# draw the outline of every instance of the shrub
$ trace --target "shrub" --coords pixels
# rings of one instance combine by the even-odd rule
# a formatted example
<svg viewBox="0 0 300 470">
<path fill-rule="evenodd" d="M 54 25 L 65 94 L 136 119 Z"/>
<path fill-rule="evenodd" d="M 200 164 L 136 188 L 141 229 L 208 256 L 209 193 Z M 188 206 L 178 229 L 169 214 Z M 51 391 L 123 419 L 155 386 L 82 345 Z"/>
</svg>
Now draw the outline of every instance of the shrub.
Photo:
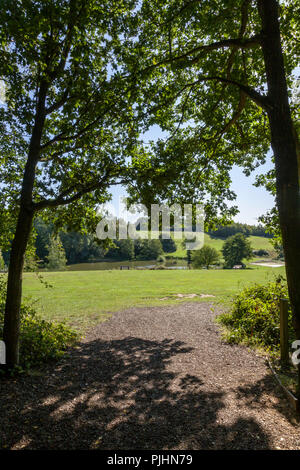
<svg viewBox="0 0 300 470">
<path fill-rule="evenodd" d="M 267 256 L 271 255 L 270 254 L 269 251 L 268 251 L 264 249 L 261 249 L 257 250 L 253 250 L 253 255 L 260 257 Z"/>
<path fill-rule="evenodd" d="M 205 245 L 199 250 L 196 250 L 193 254 L 192 259 L 192 263 L 195 268 L 203 267 L 204 265 L 209 270 L 209 266 L 215 264 L 219 263 L 220 259 L 220 254 L 215 248 Z"/>
<path fill-rule="evenodd" d="M 20 366 L 24 369 L 39 366 L 48 361 L 60 358 L 68 346 L 74 343 L 77 337 L 77 333 L 61 323 L 55 323 L 44 320 L 37 314 L 33 306 L 23 302 L 21 308 L 20 337 Z M 0 276 L 0 338 L 3 338 L 3 330 L 6 288 L 6 280 L 4 276 Z"/>
<path fill-rule="evenodd" d="M 270 282 L 265 285 L 260 285 L 256 284 L 246 288 L 234 297 L 232 312 L 219 315 L 218 321 L 227 327 L 226 340 L 232 343 L 245 342 L 249 344 L 262 346 L 263 348 L 276 353 L 280 347 L 280 298 L 288 298 L 287 286 L 280 278 L 275 282 Z M 292 315 L 289 311 L 289 336 L 291 343 L 294 338 L 294 334 L 292 326 Z"/>
</svg>

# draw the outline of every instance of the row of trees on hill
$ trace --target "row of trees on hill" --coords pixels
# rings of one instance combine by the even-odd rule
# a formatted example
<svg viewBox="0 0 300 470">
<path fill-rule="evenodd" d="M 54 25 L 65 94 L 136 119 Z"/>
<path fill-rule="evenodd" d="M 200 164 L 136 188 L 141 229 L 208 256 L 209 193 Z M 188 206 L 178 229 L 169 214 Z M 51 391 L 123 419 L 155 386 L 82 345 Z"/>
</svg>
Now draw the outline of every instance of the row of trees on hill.
<svg viewBox="0 0 300 470">
<path fill-rule="evenodd" d="M 226 226 L 221 225 L 217 226 L 216 230 L 211 230 L 208 232 L 210 236 L 221 238 L 227 238 L 238 233 L 242 233 L 246 236 L 258 236 L 270 238 L 274 236 L 267 232 L 265 227 L 261 224 L 257 225 L 251 225 L 240 223 L 233 223 Z"/>
</svg>

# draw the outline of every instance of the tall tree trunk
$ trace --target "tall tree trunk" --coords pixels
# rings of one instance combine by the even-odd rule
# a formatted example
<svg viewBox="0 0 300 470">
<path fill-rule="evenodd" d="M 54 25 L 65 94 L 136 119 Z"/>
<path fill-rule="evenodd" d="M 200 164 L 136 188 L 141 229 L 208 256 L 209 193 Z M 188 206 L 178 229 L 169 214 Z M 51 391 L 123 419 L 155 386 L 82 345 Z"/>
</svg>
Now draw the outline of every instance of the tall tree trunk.
<svg viewBox="0 0 300 470">
<path fill-rule="evenodd" d="M 6 347 L 6 367 L 11 368 L 19 363 L 19 340 L 20 318 L 20 309 L 22 293 L 22 274 L 23 270 L 25 253 L 31 230 L 33 218 L 33 211 L 29 211 L 22 206 L 19 213 L 17 225 L 14 238 L 11 249 L 8 275 L 7 292 L 3 337 Z"/>
<path fill-rule="evenodd" d="M 5 312 L 3 337 L 6 347 L 6 367 L 11 368 L 18 364 L 19 360 L 20 313 L 20 309 L 22 292 L 22 275 L 26 250 L 31 231 L 34 216 L 33 191 L 35 179 L 36 167 L 39 158 L 41 138 L 45 121 L 45 105 L 48 86 L 48 82 L 42 81 L 38 94 L 35 120 L 30 141 L 27 161 L 25 167 L 22 186 L 20 202 L 20 208 L 14 238 L 12 244 L 9 265 L 7 291 Z"/>
<path fill-rule="evenodd" d="M 300 191 L 298 174 L 297 149 L 289 104 L 286 79 L 280 34 L 278 1 L 274 0 L 258 0 L 259 13 L 262 21 L 262 47 L 264 56 L 268 87 L 268 94 L 273 104 L 273 108 L 269 113 L 269 119 L 271 131 L 271 143 L 275 158 L 276 176 L 277 200 L 286 266 L 286 270 L 290 300 L 292 307 L 296 336 L 300 341 L 300 209 Z"/>
</svg>

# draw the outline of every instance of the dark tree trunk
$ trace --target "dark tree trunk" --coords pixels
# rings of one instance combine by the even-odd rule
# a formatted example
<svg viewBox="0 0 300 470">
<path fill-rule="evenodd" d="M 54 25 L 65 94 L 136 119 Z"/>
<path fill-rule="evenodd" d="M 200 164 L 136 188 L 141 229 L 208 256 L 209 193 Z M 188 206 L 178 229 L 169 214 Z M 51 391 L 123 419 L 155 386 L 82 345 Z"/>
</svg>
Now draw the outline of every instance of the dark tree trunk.
<svg viewBox="0 0 300 470">
<path fill-rule="evenodd" d="M 286 270 L 290 300 L 291 302 L 297 339 L 300 339 L 300 214 L 300 190 L 298 173 L 297 150 L 288 98 L 286 78 L 281 43 L 280 34 L 278 2 L 274 0 L 258 0 L 259 13 L 262 21 L 262 47 L 264 56 L 268 87 L 268 94 L 273 104 L 273 108 L 269 112 L 269 118 L 271 133 L 271 143 L 275 158 L 276 176 L 277 200 L 286 266 Z"/>
<path fill-rule="evenodd" d="M 20 210 L 15 234 L 11 249 L 8 277 L 7 290 L 7 294 L 4 325 L 3 338 L 6 345 L 6 366 L 10 368 L 18 364 L 19 360 L 19 340 L 20 318 L 20 310 L 22 291 L 22 274 L 23 270 L 25 253 L 31 230 L 33 217 L 33 213 L 21 207 Z"/>
<path fill-rule="evenodd" d="M 3 337 L 6 347 L 6 367 L 11 368 L 18 364 L 19 360 L 20 313 L 20 309 L 22 292 L 22 275 L 26 250 L 31 231 L 34 215 L 33 192 L 36 168 L 40 153 L 40 145 L 45 119 L 45 104 L 48 84 L 42 81 L 38 96 L 35 120 L 30 141 L 27 161 L 25 167 L 20 200 L 20 208 L 14 238 L 12 244 L 9 265 L 7 291 L 5 312 Z"/>
</svg>

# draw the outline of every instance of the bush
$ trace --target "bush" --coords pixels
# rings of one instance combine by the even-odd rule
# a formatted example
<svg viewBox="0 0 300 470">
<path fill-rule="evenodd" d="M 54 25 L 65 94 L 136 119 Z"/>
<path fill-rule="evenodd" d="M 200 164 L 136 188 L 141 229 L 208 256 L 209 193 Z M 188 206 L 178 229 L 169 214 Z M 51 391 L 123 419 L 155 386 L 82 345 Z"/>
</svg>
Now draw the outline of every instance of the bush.
<svg viewBox="0 0 300 470">
<path fill-rule="evenodd" d="M 253 255 L 260 257 L 267 256 L 271 255 L 270 254 L 269 251 L 268 251 L 264 249 L 261 249 L 257 250 L 253 250 Z"/>
<path fill-rule="evenodd" d="M 63 355 L 68 346 L 74 343 L 77 337 L 77 333 L 61 323 L 55 323 L 44 320 L 39 316 L 31 305 L 23 303 L 21 307 L 20 340 L 20 366 L 24 369 L 39 366 L 48 361 L 58 359 Z M 0 340 L 3 336 L 3 330 L 6 288 L 6 280 L 4 276 L 0 276 Z"/>
<path fill-rule="evenodd" d="M 249 344 L 258 345 L 272 352 L 278 352 L 280 345 L 280 298 L 288 298 L 287 286 L 280 278 L 275 282 L 270 282 L 265 285 L 260 285 L 256 284 L 250 287 L 244 289 L 238 294 L 234 298 L 232 311 L 219 316 L 217 320 L 228 328 L 226 335 L 227 341 L 233 343 L 245 342 Z M 294 339 L 294 332 L 292 326 L 292 315 L 289 311 L 289 336 L 291 343 Z"/>
<path fill-rule="evenodd" d="M 197 250 L 193 252 L 192 259 L 192 263 L 195 268 L 199 268 L 205 266 L 208 270 L 210 265 L 218 264 L 220 260 L 220 254 L 215 248 L 205 245 L 199 250 Z"/>
</svg>

